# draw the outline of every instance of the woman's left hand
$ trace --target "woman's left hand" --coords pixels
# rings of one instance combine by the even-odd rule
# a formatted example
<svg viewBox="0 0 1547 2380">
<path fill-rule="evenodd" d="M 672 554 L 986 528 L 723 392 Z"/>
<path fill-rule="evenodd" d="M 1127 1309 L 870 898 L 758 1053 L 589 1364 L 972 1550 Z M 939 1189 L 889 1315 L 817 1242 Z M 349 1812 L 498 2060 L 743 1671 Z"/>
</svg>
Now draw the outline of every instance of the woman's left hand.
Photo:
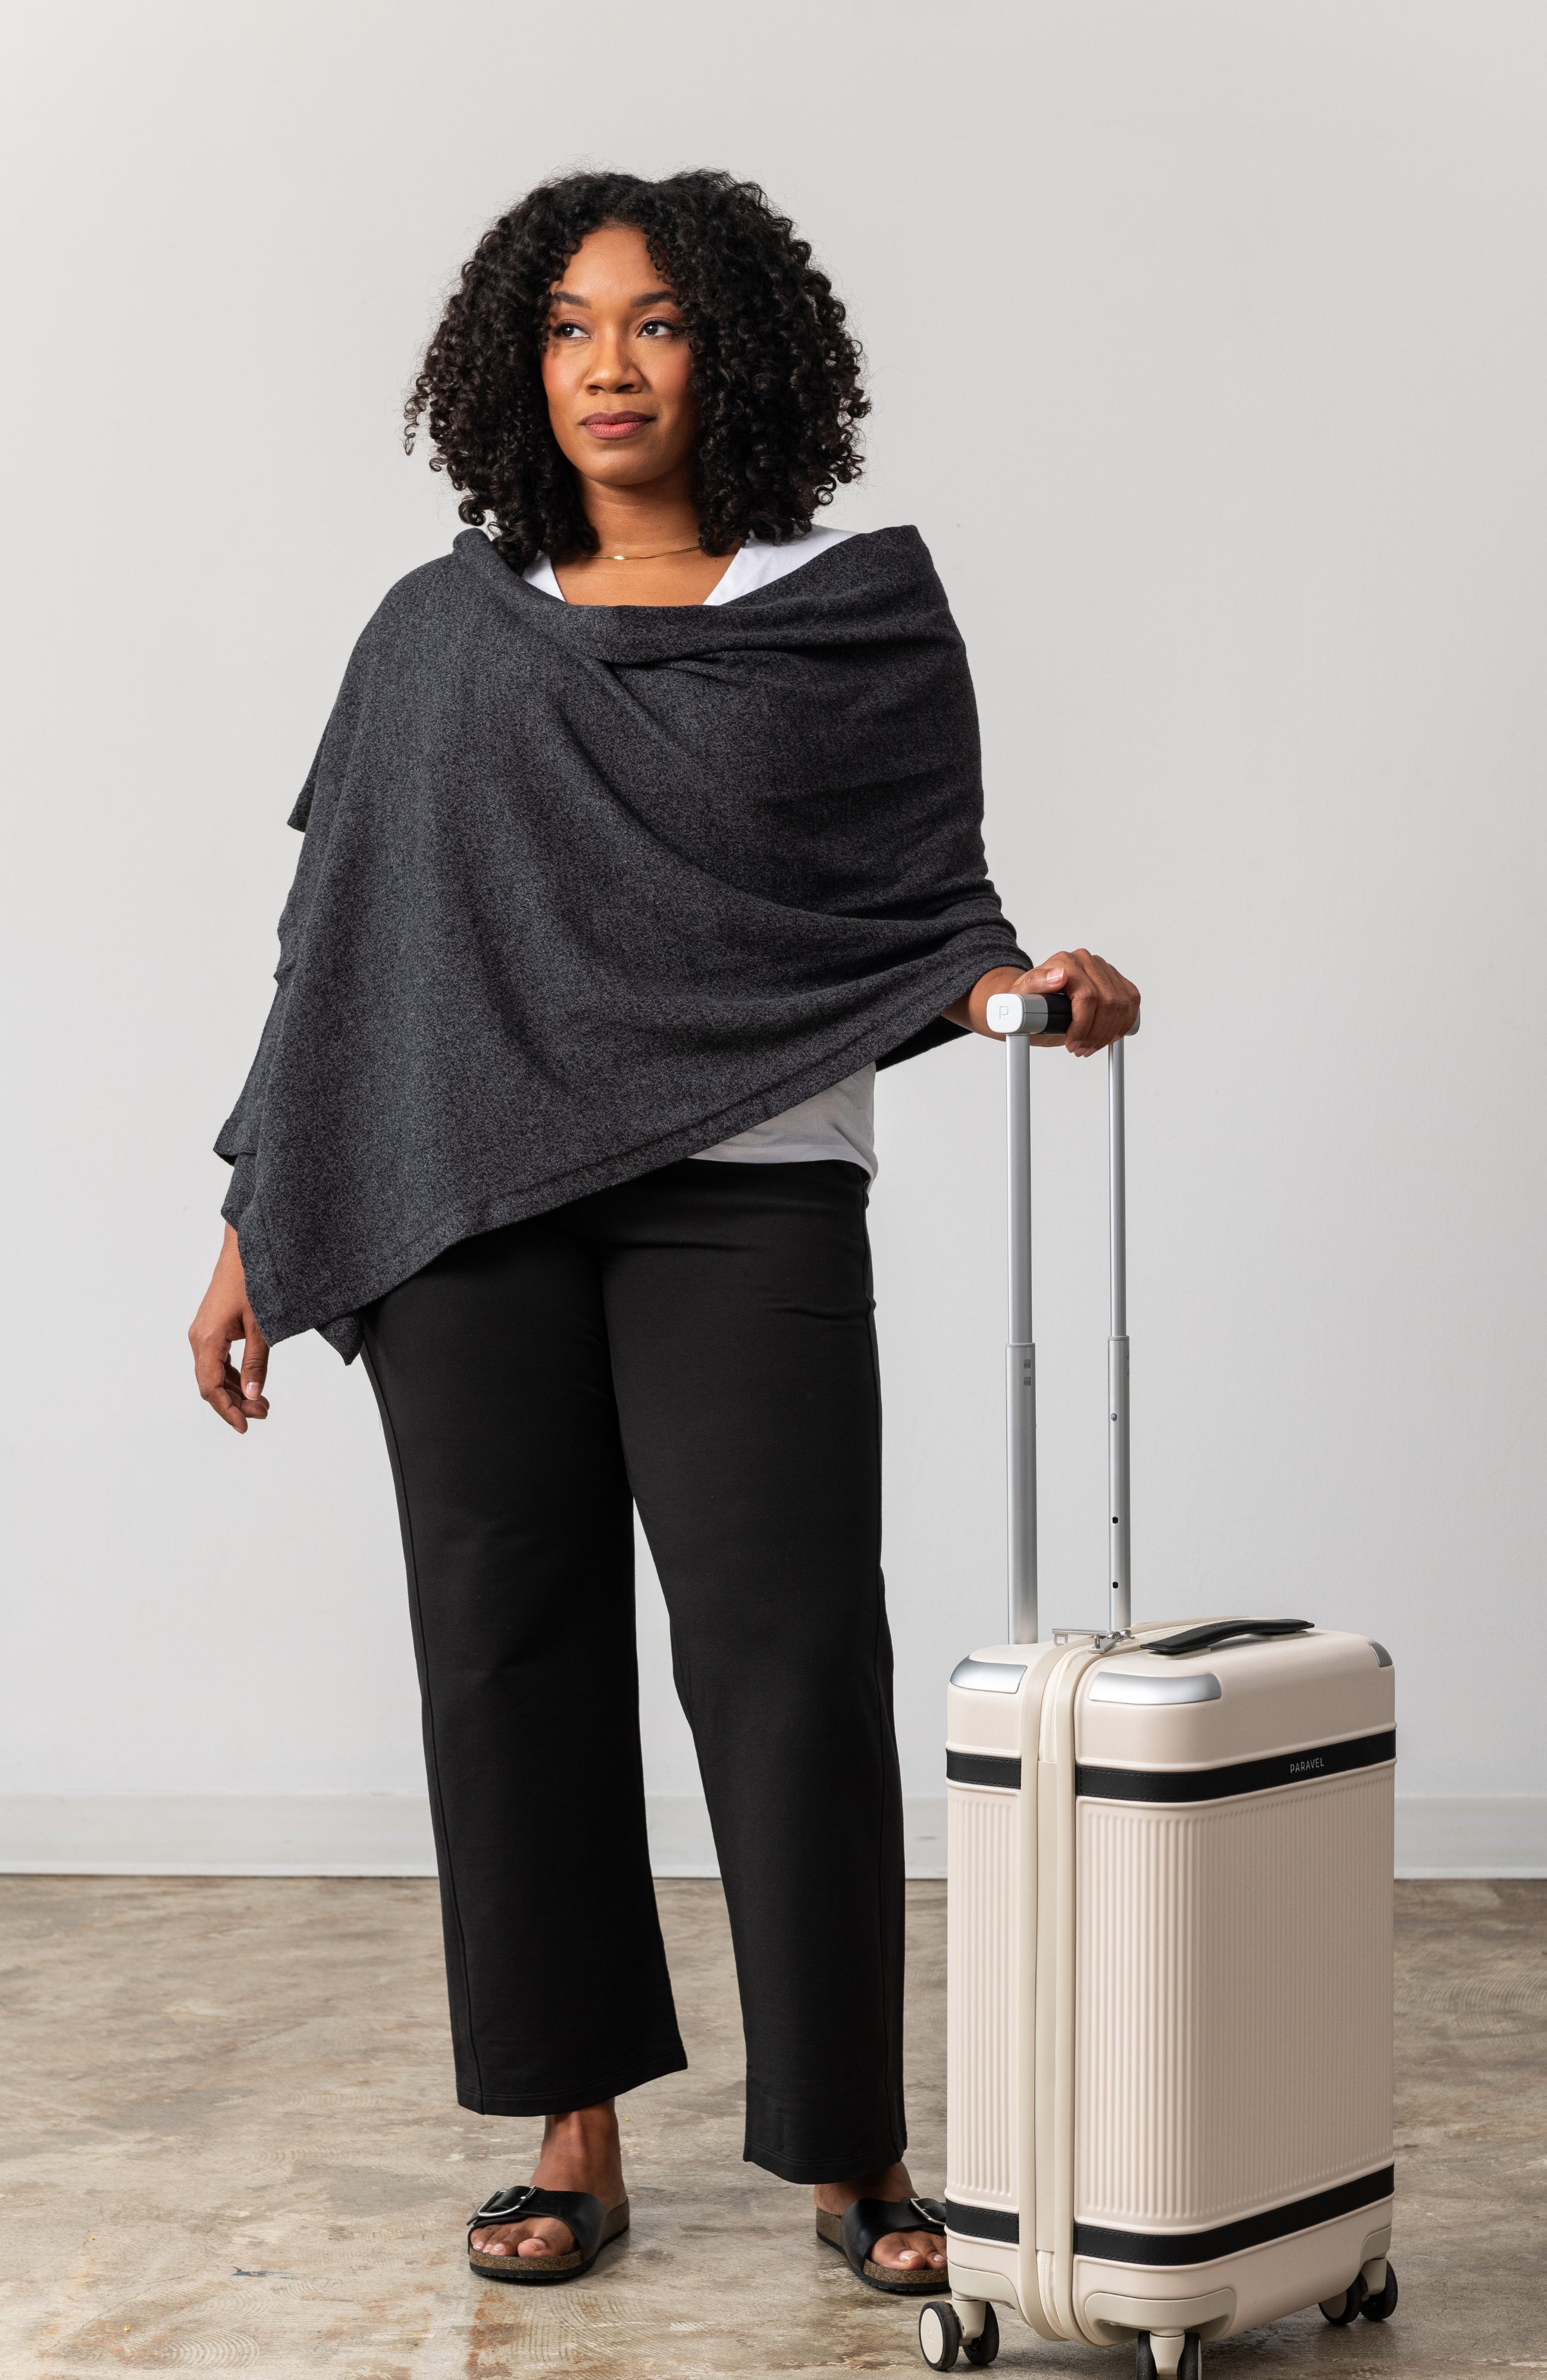
<svg viewBox="0 0 1547 2380">
<path fill-rule="evenodd" d="M 1082 947 L 1058 953 L 1028 972 L 998 967 L 981 978 L 969 993 L 944 1012 L 951 1021 L 994 1038 L 986 1018 L 989 998 L 999 993 L 1038 994 L 1062 990 L 1071 999 L 1072 1019 L 1067 1035 L 1032 1037 L 1055 1046 L 1061 1042 L 1070 1054 L 1081 1057 L 1093 1054 L 1134 1029 L 1141 1000 L 1137 988 L 1106 960 Z"/>
</svg>

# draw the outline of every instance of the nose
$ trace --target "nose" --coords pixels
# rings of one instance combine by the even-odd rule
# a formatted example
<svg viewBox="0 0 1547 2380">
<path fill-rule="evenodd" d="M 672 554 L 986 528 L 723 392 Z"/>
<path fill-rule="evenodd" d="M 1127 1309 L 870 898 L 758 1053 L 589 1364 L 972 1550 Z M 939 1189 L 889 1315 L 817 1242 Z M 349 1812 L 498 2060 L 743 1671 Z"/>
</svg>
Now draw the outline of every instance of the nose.
<svg viewBox="0 0 1547 2380">
<path fill-rule="evenodd" d="M 588 386 L 595 392 L 620 394 L 636 392 L 641 384 L 638 369 L 628 353 L 622 332 L 617 327 L 603 327 L 594 341 Z"/>
</svg>

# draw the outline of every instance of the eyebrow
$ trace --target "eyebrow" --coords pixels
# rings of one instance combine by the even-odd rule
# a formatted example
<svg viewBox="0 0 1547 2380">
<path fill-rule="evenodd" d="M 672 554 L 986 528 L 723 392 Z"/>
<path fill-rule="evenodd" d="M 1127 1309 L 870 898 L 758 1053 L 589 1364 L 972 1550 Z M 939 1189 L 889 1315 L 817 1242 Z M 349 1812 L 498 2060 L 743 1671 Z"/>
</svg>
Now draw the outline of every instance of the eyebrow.
<svg viewBox="0 0 1547 2380">
<path fill-rule="evenodd" d="M 670 289 L 662 288 L 647 292 L 630 301 L 632 310 L 664 302 L 678 303 L 676 293 Z M 567 305 L 591 311 L 591 302 L 579 293 L 559 289 L 551 292 L 551 302 L 556 305 Z"/>
</svg>

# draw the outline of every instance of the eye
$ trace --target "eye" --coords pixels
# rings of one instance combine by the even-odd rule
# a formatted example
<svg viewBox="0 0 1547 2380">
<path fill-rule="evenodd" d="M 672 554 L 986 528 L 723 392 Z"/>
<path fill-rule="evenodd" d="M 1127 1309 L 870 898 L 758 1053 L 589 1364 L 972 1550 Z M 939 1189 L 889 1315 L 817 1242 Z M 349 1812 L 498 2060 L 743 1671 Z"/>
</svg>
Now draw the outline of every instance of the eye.
<svg viewBox="0 0 1547 2380">
<path fill-rule="evenodd" d="M 651 318 L 640 325 L 639 334 L 641 337 L 659 335 L 668 337 L 679 335 L 684 326 L 680 322 L 667 318 Z"/>
<path fill-rule="evenodd" d="M 567 319 L 551 322 L 549 326 L 549 334 L 555 342 L 562 341 L 568 344 L 567 334 L 572 333 L 578 336 L 584 336 L 584 326 L 575 321 Z"/>
</svg>

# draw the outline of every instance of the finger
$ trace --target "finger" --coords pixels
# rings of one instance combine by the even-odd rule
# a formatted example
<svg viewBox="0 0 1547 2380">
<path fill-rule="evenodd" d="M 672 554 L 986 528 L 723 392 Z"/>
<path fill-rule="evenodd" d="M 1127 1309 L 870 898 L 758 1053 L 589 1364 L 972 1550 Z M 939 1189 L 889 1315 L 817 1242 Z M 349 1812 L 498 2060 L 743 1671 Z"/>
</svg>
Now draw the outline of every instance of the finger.
<svg viewBox="0 0 1547 2380">
<path fill-rule="evenodd" d="M 196 1381 L 201 1395 L 207 1399 L 232 1376 L 229 1361 L 230 1337 L 227 1333 L 198 1329 L 189 1334 L 194 1360 Z"/>
<path fill-rule="evenodd" d="M 1066 1045 L 1072 1055 L 1088 1056 L 1102 1049 L 1113 1036 L 1110 1028 L 1114 1011 L 1110 994 L 1109 971 L 1100 958 L 1082 949 L 1078 953 L 1085 996 L 1077 1027 L 1072 1026 Z"/>
<path fill-rule="evenodd" d="M 1105 1048 L 1129 1032 L 1137 1020 L 1139 1002 L 1138 990 L 1119 971 L 1098 954 L 1083 951 L 1078 953 L 1095 998 L 1095 1012 L 1089 1030 L 1081 1036 L 1074 1054 L 1086 1055 Z"/>
<path fill-rule="evenodd" d="M 223 1379 L 203 1393 L 212 1410 L 239 1434 L 245 1434 L 248 1423 L 240 1400 L 238 1381 L 233 1369 L 227 1366 Z"/>
<path fill-rule="evenodd" d="M 243 1353 L 241 1375 L 244 1390 L 252 1394 L 261 1394 L 264 1387 L 270 1354 L 268 1343 L 255 1317 L 249 1306 L 243 1313 Z"/>
<path fill-rule="evenodd" d="M 244 1332 L 240 1380 L 244 1410 L 256 1418 L 265 1417 L 269 1409 L 264 1390 L 269 1357 L 269 1346 L 250 1309 L 246 1308 L 243 1317 Z"/>
<path fill-rule="evenodd" d="M 230 1337 L 201 1330 L 197 1323 L 189 1334 L 194 1358 L 196 1383 L 201 1396 L 218 1415 L 239 1433 L 245 1433 L 247 1423 L 240 1411 L 240 1383 L 229 1359 Z"/>
<path fill-rule="evenodd" d="M 1071 954 L 1066 951 L 1060 951 L 1019 977 L 1012 988 L 1015 992 L 1030 996 L 1057 991 L 1071 992 L 1070 970 L 1072 963 Z M 1065 1041 L 1066 1036 L 1059 1032 L 1028 1037 L 1037 1043 L 1057 1046 Z"/>
<path fill-rule="evenodd" d="M 1075 1054 L 1090 1054 L 1111 1044 L 1130 1030 L 1138 1014 L 1139 997 L 1136 988 L 1101 955 L 1083 951 L 1078 953 L 1096 1000 L 1096 1009 L 1090 1028 L 1081 1038 Z"/>
<path fill-rule="evenodd" d="M 1101 1044 L 1091 1038 L 1097 1028 L 1100 1008 L 1099 992 L 1092 975 L 1090 953 L 1082 948 L 1068 955 L 1066 962 L 1067 978 L 1066 988 L 1071 1004 L 1071 1023 L 1065 1039 L 1066 1048 L 1071 1055 L 1083 1056 Z"/>
</svg>

